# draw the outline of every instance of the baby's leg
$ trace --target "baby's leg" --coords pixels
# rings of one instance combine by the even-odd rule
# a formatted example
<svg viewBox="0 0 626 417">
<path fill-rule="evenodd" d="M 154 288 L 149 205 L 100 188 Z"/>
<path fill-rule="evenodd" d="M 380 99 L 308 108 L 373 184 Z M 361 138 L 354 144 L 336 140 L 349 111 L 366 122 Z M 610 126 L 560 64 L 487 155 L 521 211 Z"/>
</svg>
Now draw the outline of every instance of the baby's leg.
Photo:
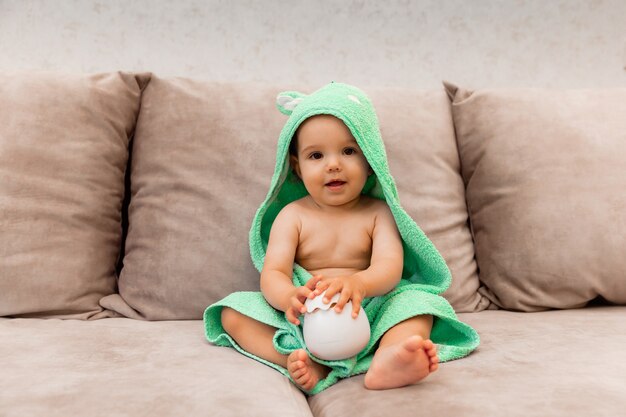
<svg viewBox="0 0 626 417">
<path fill-rule="evenodd" d="M 429 340 L 433 319 L 431 315 L 422 315 L 405 320 L 388 330 L 383 336 L 365 378 L 365 387 L 369 389 L 382 389 L 395 388 L 413 384 L 423 379 L 431 373 L 437 370 L 439 361 L 435 345 Z"/>
<path fill-rule="evenodd" d="M 276 351 L 273 345 L 273 336 L 277 329 L 246 316 L 229 307 L 223 307 L 221 317 L 224 329 L 243 349 L 261 358 L 286 368 L 296 383 L 306 390 L 310 390 L 322 379 L 328 374 L 328 368 L 311 360 L 303 349 L 296 350 L 289 355 L 283 355 Z"/>
</svg>

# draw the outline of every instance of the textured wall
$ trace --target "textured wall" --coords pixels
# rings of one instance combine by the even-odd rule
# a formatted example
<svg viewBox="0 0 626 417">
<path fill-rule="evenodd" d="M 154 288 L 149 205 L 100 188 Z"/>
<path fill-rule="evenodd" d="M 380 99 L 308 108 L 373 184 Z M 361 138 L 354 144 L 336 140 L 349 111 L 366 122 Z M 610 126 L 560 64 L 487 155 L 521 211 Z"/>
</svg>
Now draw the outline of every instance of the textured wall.
<svg viewBox="0 0 626 417">
<path fill-rule="evenodd" d="M 37 68 L 85 72 L 116 70 L 149 70 L 162 75 L 176 75 L 219 80 L 249 80 L 318 85 L 334 80 L 364 85 L 439 87 L 442 78 L 472 87 L 497 86 L 534 86 L 573 87 L 626 85 L 626 0 L 524 0 L 386 1 L 326 0 L 320 1 L 278 0 L 206 1 L 194 0 L 162 1 L 0 0 L 0 71 Z"/>
</svg>

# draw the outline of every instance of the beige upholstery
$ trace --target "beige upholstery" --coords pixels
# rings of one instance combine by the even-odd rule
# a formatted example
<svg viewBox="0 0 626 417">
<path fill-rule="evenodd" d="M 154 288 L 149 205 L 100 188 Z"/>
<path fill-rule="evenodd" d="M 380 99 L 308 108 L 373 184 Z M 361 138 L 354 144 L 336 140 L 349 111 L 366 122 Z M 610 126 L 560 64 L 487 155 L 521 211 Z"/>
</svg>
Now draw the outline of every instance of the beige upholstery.
<svg viewBox="0 0 626 417">
<path fill-rule="evenodd" d="M 133 146 L 131 173 L 131 199 L 124 265 L 119 281 L 119 296 L 109 298 L 102 304 L 121 313 L 152 320 L 173 319 L 199 319 L 207 305 L 237 290 L 259 290 L 258 274 L 251 263 L 248 246 L 248 231 L 258 204 L 265 196 L 273 172 L 276 137 L 285 118 L 274 107 L 275 89 L 268 87 L 247 88 L 236 85 L 223 85 L 183 79 L 162 80 L 154 75 L 145 91 Z"/>
<path fill-rule="evenodd" d="M 0 370 L 0 415 L 4 417 L 43 416 L 47 417 L 84 416 L 96 417 L 125 416 L 157 416 L 161 417 L 200 416 L 311 416 L 305 396 L 282 375 L 266 365 L 250 360 L 232 349 L 212 346 L 203 338 L 202 321 L 176 321 L 148 322 L 123 318 L 113 318 L 89 322 L 73 320 L 0 319 Z"/>
<path fill-rule="evenodd" d="M 124 265 L 119 281 L 119 294 L 104 299 L 102 305 L 125 316 L 152 320 L 173 319 L 199 319 L 207 306 L 234 291 L 259 290 L 259 277 L 251 262 L 248 247 L 248 233 L 254 214 L 267 192 L 275 163 L 276 142 L 286 117 L 275 108 L 275 97 L 281 90 L 277 86 L 219 84 L 186 79 L 163 79 L 154 75 L 144 92 L 133 148 L 131 171 L 131 199 Z M 391 169 L 397 181 L 401 200 L 406 209 L 431 238 L 449 263 L 455 280 L 446 295 L 458 311 L 472 311 L 486 308 L 489 302 L 479 295 L 472 240 L 467 225 L 467 213 L 448 101 L 445 91 L 429 92 L 371 89 L 368 92 L 378 110 L 382 133 L 388 147 Z"/>
<path fill-rule="evenodd" d="M 626 89 L 553 91 L 547 90 L 488 90 L 473 92 L 449 87 L 453 100 L 453 113 L 466 192 L 481 279 L 489 291 L 484 293 L 498 306 L 508 309 L 531 311 L 553 308 L 576 308 L 599 296 L 616 303 L 626 303 L 626 164 Z"/>
<path fill-rule="evenodd" d="M 363 388 L 363 375 L 350 378 L 309 399 L 296 389 L 279 373 L 228 348 L 211 346 L 202 338 L 202 321 L 173 321 L 151 322 L 127 319 L 106 319 L 92 322 L 30 319 L 0 319 L 0 369 L 4 370 L 0 383 L 0 415 L 10 417 L 29 415 L 50 417 L 71 415 L 108 416 L 188 416 L 219 415 L 224 417 L 255 416 L 382 416 L 412 417 L 419 415 L 480 417 L 506 414 L 515 417 L 619 416 L 625 407 L 626 387 L 623 382 L 626 366 L 621 354 L 626 343 L 626 307 L 597 307 L 587 309 L 525 313 L 500 311 L 460 314 L 460 319 L 474 326 L 482 336 L 482 343 L 478 350 L 467 358 L 443 364 L 435 374 L 415 386 L 385 391 L 368 391 Z"/>
<path fill-rule="evenodd" d="M 473 354 L 463 359 L 442 364 L 436 373 L 414 386 L 393 390 L 372 392 L 363 388 L 363 375 L 348 379 L 309 399 L 312 412 L 317 417 L 329 417 L 342 415 L 412 417 L 420 415 L 430 415 L 440 417 L 482 417 L 489 416 L 534 417 L 613 416 L 622 415 L 625 406 L 626 388 L 624 381 L 626 363 L 621 355 L 626 344 L 626 307 L 597 307 L 584 309 L 527 313 L 495 311 L 459 315 L 460 319 L 476 328 L 481 336 L 481 346 Z"/>
<path fill-rule="evenodd" d="M 121 238 L 121 208 L 124 191 L 124 178 L 128 157 L 128 139 L 133 131 L 140 103 L 140 86 L 134 75 L 126 73 L 114 73 L 87 75 L 72 75 L 37 72 L 0 74 L 0 316 L 96 318 L 108 315 L 98 303 L 99 299 L 116 291 L 115 263 L 118 257 Z"/>
<path fill-rule="evenodd" d="M 275 143 L 285 119 L 272 102 L 279 91 L 306 87 L 222 83 L 125 73 L 86 75 L 25 73 L 0 75 L 0 316 L 30 318 L 0 318 L 0 417 L 110 416 L 397 416 L 478 417 L 507 415 L 523 417 L 620 416 L 626 408 L 626 360 L 626 306 L 600 306 L 528 313 L 501 310 L 459 314 L 481 337 L 481 346 L 467 358 L 442 364 L 437 372 L 417 385 L 385 391 L 365 391 L 362 375 L 343 380 L 315 397 L 306 397 L 280 373 L 233 350 L 208 344 L 200 318 L 206 306 L 235 290 L 259 290 L 258 276 L 249 259 L 247 237 L 253 214 L 265 195 L 274 166 Z M 445 92 L 363 87 L 376 106 L 392 172 L 397 182 L 401 203 L 434 242 L 450 266 L 454 281 L 445 295 L 459 312 L 501 308 L 524 310 L 582 306 L 597 296 L 626 305 L 624 270 L 625 228 L 626 96 L 623 90 L 589 91 L 503 90 L 469 91 L 448 85 L 453 107 Z M 115 270 L 123 243 L 121 223 L 129 139 L 134 136 L 129 175 L 129 221 L 121 275 L 116 283 Z M 54 317 L 103 320 L 60 320 Z"/>
<path fill-rule="evenodd" d="M 453 279 L 449 289 L 443 294 L 458 312 L 480 311 L 490 306 L 489 300 L 478 293 L 479 284 L 474 255 L 474 247 L 468 225 L 468 217 L 458 155 L 451 118 L 449 101 L 444 91 L 426 91 L 383 89 L 367 89 L 377 111 L 383 139 L 387 150 L 390 169 L 397 185 L 402 206 L 433 242 L 443 256 L 451 271 Z"/>
</svg>

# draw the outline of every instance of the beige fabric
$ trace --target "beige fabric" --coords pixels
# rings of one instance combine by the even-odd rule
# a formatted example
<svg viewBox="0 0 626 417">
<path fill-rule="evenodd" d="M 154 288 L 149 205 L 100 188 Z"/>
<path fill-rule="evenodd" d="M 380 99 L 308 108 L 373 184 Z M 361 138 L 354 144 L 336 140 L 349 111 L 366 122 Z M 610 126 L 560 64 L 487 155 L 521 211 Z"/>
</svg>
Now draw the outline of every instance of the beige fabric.
<svg viewBox="0 0 626 417">
<path fill-rule="evenodd" d="M 265 196 L 273 173 L 277 140 L 286 117 L 275 108 L 274 99 L 280 91 L 299 87 L 250 84 L 218 84 L 185 79 L 162 79 L 154 76 L 145 91 L 132 153 L 131 181 L 132 195 L 129 211 L 129 229 L 123 268 L 119 281 L 120 295 L 114 295 L 102 301 L 102 305 L 128 317 L 152 319 L 199 319 L 208 305 L 234 291 L 259 290 L 258 275 L 249 257 L 248 231 L 255 212 Z M 401 199 L 407 210 L 430 236 L 448 261 L 456 279 L 447 295 L 458 310 L 465 311 L 484 308 L 485 303 L 475 291 L 478 287 L 471 236 L 466 225 L 467 217 L 448 101 L 445 92 L 412 92 L 382 89 L 366 89 L 378 110 L 384 138 L 387 144 L 392 172 L 397 180 Z"/>
<path fill-rule="evenodd" d="M 215 347 L 204 341 L 201 321 L 148 322 L 128 319 L 108 319 L 89 322 L 70 320 L 0 319 L 0 415 L 8 417 L 88 415 L 93 417 L 153 415 L 157 416 L 206 415 L 237 416 L 310 416 L 305 397 L 280 373 L 229 348 Z M 626 307 L 603 307 L 533 313 L 516 313 L 501 310 L 459 315 L 461 320 L 476 328 L 481 336 L 481 347 L 467 358 L 442 364 L 436 373 L 415 386 L 385 391 L 368 391 L 363 388 L 363 375 L 344 380 L 308 401 L 314 416 L 402 416 L 430 415 L 442 417 L 478 417 L 502 415 L 504 410 L 513 417 L 546 416 L 562 417 L 593 416 L 620 416 L 626 406 L 626 363 L 623 359 L 623 348 L 626 344 Z"/>
<path fill-rule="evenodd" d="M 227 85 L 183 79 L 163 79 L 153 76 L 145 91 L 133 146 L 131 170 L 131 201 L 129 209 L 129 225 L 124 262 L 119 281 L 119 295 L 105 299 L 102 304 L 126 316 L 153 320 L 170 319 L 199 319 L 208 305 L 235 290 L 259 290 L 258 275 L 250 259 L 248 244 L 248 231 L 255 211 L 267 192 L 274 167 L 275 145 L 284 117 L 274 106 L 275 89 L 256 85 Z M 129 313 L 129 307 L 137 313 Z"/>
<path fill-rule="evenodd" d="M 626 89 L 555 91 L 530 89 L 469 91 L 449 86 L 453 99 L 453 113 L 481 281 L 488 287 L 487 296 L 499 306 L 508 309 L 530 311 L 552 308 L 572 308 L 582 306 L 599 295 L 614 303 L 626 303 L 626 116 Z"/>
<path fill-rule="evenodd" d="M 603 307 L 571 310 L 560 310 L 535 313 L 523 313 L 504 311 L 486 311 L 459 315 L 459 319 L 475 328 L 481 336 L 481 344 L 475 352 L 463 359 L 441 364 L 439 370 L 423 381 L 413 386 L 385 391 L 368 391 L 363 386 L 363 375 L 341 381 L 336 385 L 308 400 L 315 417 L 354 416 L 376 416 L 413 417 L 421 415 L 443 417 L 479 417 L 504 415 L 514 417 L 573 417 L 622 415 L 626 405 L 626 363 L 623 359 L 623 348 L 626 344 L 626 307 Z"/>
<path fill-rule="evenodd" d="M 473 243 L 468 224 L 468 217 L 458 155 L 451 116 L 449 99 L 444 91 L 419 91 L 388 89 L 366 89 L 377 111 L 383 139 L 386 145 L 391 173 L 396 181 L 402 206 L 433 242 L 444 258 L 452 274 L 453 280 L 448 290 L 443 294 L 458 312 L 481 311 L 489 306 L 489 300 L 477 292 L 479 285 Z"/>
<path fill-rule="evenodd" d="M 38 72 L 24 72 L 11 74 L 0 74 L 0 315 L 77 318 L 97 318 L 107 315 L 97 303 L 100 298 L 116 291 L 115 265 L 119 252 L 121 233 L 120 212 L 124 189 L 124 177 L 128 156 L 128 138 L 132 133 L 140 102 L 140 88 L 134 76 L 126 73 L 75 75 Z"/>
<path fill-rule="evenodd" d="M 148 322 L 123 318 L 92 321 L 24 319 L 0 319 L 0 370 L 0 415 L 4 417 L 45 417 L 88 416 L 92 417 L 131 416 L 179 417 L 184 416 L 268 416 L 311 417 L 305 396 L 288 379 L 274 369 L 248 358 L 229 348 L 211 346 L 204 338 L 202 321 Z"/>
</svg>

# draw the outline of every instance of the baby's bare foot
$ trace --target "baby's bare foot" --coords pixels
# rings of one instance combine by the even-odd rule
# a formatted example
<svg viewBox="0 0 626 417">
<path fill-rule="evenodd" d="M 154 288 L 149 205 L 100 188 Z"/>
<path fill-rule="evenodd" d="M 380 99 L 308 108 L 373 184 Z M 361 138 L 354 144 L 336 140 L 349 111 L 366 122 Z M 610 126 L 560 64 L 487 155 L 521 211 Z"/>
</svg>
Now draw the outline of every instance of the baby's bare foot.
<svg viewBox="0 0 626 417">
<path fill-rule="evenodd" d="M 365 388 L 377 390 L 401 387 L 413 384 L 423 379 L 438 368 L 439 360 L 435 346 L 431 340 L 424 340 L 419 336 L 412 336 L 402 342 L 378 350 L 373 358 L 372 363 L 365 377 Z"/>
<path fill-rule="evenodd" d="M 288 358 L 288 364 L 287 368 L 294 381 L 302 388 L 308 391 L 312 389 L 319 381 L 327 376 L 329 369 L 326 367 L 311 360 L 304 349 L 300 349 L 291 353 Z"/>
</svg>

